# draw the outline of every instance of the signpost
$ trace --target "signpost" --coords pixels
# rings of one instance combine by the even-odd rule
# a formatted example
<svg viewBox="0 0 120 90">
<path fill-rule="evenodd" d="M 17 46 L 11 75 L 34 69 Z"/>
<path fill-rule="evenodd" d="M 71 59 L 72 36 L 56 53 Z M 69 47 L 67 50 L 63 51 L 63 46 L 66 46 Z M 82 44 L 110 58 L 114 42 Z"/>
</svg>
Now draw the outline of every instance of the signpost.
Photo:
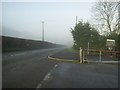
<svg viewBox="0 0 120 90">
<path fill-rule="evenodd" d="M 115 50 L 115 40 L 111 39 L 107 39 L 106 42 L 106 49 L 111 51 L 112 49 L 112 51 Z"/>
</svg>

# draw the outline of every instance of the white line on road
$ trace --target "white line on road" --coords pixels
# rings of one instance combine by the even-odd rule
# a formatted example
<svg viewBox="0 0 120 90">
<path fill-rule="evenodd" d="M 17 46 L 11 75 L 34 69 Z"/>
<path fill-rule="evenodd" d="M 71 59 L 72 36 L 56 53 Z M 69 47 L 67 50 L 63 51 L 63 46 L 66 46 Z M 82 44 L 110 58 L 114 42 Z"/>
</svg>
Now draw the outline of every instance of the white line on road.
<svg viewBox="0 0 120 90">
<path fill-rule="evenodd" d="M 46 80 L 50 78 L 51 73 L 48 73 L 43 80 L 45 81 Z"/>
<path fill-rule="evenodd" d="M 28 54 L 26 53 L 21 53 L 19 54 L 14 54 L 9 56 L 18 56 Z"/>
<path fill-rule="evenodd" d="M 37 88 L 36 86 L 37 89 L 36 90 L 39 88 L 41 88 L 43 82 L 50 78 L 51 72 L 49 72 L 44 78 L 40 84 L 38 84 Z"/>
<path fill-rule="evenodd" d="M 57 64 L 55 65 L 54 66 L 50 71 L 49 73 L 48 71 L 48 73 L 40 83 L 39 85 L 38 83 L 38 87 L 37 85 L 36 90 L 39 90 L 37 89 L 41 88 L 42 85 L 44 81 L 45 81 L 51 77 L 52 70 L 58 66 Z"/>
<path fill-rule="evenodd" d="M 53 67 L 56 68 L 58 65 L 57 64 Z"/>
</svg>

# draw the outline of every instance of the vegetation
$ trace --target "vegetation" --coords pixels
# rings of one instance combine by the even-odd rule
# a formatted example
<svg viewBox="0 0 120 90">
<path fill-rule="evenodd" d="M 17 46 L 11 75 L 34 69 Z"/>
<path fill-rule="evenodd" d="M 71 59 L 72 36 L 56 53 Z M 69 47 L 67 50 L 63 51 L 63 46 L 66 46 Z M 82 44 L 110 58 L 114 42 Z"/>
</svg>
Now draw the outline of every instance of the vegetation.
<svg viewBox="0 0 120 90">
<path fill-rule="evenodd" d="M 120 42 L 119 44 L 120 40 L 120 35 L 118 35 L 118 45 L 117 43 L 118 47 L 118 51 L 120 52 Z"/>
<path fill-rule="evenodd" d="M 96 2 L 93 8 L 94 14 L 95 17 L 94 17 L 96 21 L 97 21 L 95 25 L 97 25 L 99 30 L 101 31 L 102 30 L 104 34 L 111 34 L 113 30 L 114 32 L 114 30 L 118 31 L 118 19 L 119 21 L 118 17 L 119 19 L 118 14 L 118 8 L 119 2 L 108 2 L 105 0 L 97 2 Z M 100 28 L 101 27 L 103 28 Z"/>
<path fill-rule="evenodd" d="M 85 48 L 87 48 L 88 44 L 88 41 L 90 43 L 90 47 L 97 47 L 95 48 L 99 47 L 103 47 L 104 46 L 104 42 L 102 43 L 99 42 L 103 41 L 104 37 L 99 35 L 99 34 L 96 29 L 89 24 L 89 22 L 83 23 L 85 22 L 79 21 L 78 25 L 77 23 L 76 26 L 74 28 L 74 30 L 73 28 L 71 32 L 73 36 L 74 43 L 73 47 L 76 49 L 79 49 L 80 47 Z M 100 44 L 95 44 L 98 43 Z"/>
<path fill-rule="evenodd" d="M 88 46 L 88 41 L 89 43 L 89 47 L 91 48 L 98 49 L 102 48 L 100 49 L 105 49 L 106 41 L 107 38 L 111 39 L 115 39 L 116 41 L 116 46 L 118 49 L 118 34 L 117 36 L 116 32 L 111 32 L 111 34 L 107 35 L 100 35 L 96 29 L 91 25 L 90 24 L 89 22 L 78 21 L 80 22 L 77 24 L 76 25 L 74 28 L 71 28 L 71 32 L 73 36 L 74 43 L 73 48 L 75 49 L 79 49 L 80 47 L 83 48 L 87 48 Z"/>
<path fill-rule="evenodd" d="M 10 37 L 2 36 L 2 52 L 4 52 L 17 51 L 24 50 L 39 49 L 50 48 L 57 47 L 61 47 L 62 45 L 55 44 L 48 42 L 39 41 L 24 39 Z"/>
<path fill-rule="evenodd" d="M 73 28 L 71 28 L 71 32 L 73 37 L 74 43 L 73 48 L 75 49 L 79 49 L 80 47 L 83 48 L 87 48 L 89 43 L 89 47 L 91 48 L 98 49 L 105 49 L 106 43 L 106 39 L 114 39 L 115 41 L 116 49 L 120 51 L 120 46 L 118 42 L 120 42 L 119 37 L 120 39 L 120 35 L 118 35 L 119 25 L 118 26 L 119 21 L 117 20 L 119 20 L 118 13 L 118 7 L 120 3 L 120 2 L 114 2 L 98 1 L 100 2 L 96 2 L 93 8 L 94 13 L 95 17 L 95 22 L 96 20 L 94 27 L 92 24 L 91 26 L 89 22 L 78 21 L 80 22 Z"/>
<path fill-rule="evenodd" d="M 66 50 L 69 52 L 76 53 L 80 52 L 79 51 L 72 48 L 67 48 Z"/>
</svg>

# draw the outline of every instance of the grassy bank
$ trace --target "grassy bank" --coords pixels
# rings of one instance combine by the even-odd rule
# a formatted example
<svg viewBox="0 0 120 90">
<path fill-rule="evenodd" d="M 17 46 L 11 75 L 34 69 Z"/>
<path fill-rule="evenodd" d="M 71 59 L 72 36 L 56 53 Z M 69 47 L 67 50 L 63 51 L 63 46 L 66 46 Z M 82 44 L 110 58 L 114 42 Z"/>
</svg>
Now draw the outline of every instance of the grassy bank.
<svg viewBox="0 0 120 90">
<path fill-rule="evenodd" d="M 60 45 L 48 42 L 44 41 L 42 41 L 32 40 L 19 38 L 11 37 L 2 36 L 2 52 L 6 52 L 17 51 L 25 50 L 40 49 L 51 48 L 58 47 L 62 47 L 62 45 Z"/>
<path fill-rule="evenodd" d="M 75 50 L 72 48 L 67 48 L 66 51 L 74 53 L 79 53 L 79 50 Z"/>
</svg>

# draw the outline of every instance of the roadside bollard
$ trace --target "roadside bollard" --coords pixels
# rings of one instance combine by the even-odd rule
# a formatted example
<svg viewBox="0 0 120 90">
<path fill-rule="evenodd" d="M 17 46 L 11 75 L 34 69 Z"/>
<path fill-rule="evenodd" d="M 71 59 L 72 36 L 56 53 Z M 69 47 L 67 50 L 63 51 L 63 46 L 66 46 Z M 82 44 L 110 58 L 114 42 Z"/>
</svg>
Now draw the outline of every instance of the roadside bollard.
<svg viewBox="0 0 120 90">
<path fill-rule="evenodd" d="M 101 62 L 101 52 L 100 50 L 99 58 L 99 62 Z"/>
<path fill-rule="evenodd" d="M 80 55 L 80 63 L 83 63 L 83 56 L 82 58 L 83 54 L 82 56 L 82 50 L 80 46 L 80 53 L 79 51 Z"/>
</svg>

